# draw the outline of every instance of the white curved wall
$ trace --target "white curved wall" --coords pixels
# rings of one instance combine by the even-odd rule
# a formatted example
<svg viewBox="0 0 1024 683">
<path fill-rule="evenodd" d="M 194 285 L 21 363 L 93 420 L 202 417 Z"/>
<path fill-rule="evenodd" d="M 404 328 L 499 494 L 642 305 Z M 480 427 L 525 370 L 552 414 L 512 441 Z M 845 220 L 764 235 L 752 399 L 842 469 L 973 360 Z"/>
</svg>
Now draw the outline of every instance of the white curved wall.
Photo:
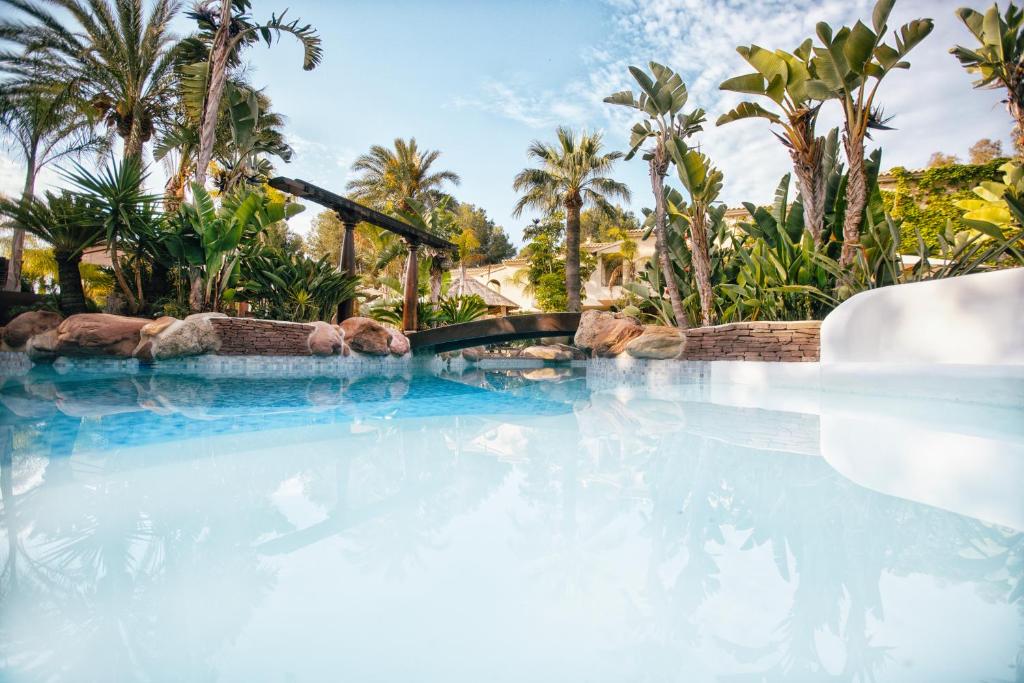
<svg viewBox="0 0 1024 683">
<path fill-rule="evenodd" d="M 928 363 L 982 365 L 1024 365 L 1024 267 L 932 281 L 892 286 L 860 293 L 843 303 L 824 319 L 821 329 L 821 364 L 856 362 L 885 363 Z"/>
</svg>

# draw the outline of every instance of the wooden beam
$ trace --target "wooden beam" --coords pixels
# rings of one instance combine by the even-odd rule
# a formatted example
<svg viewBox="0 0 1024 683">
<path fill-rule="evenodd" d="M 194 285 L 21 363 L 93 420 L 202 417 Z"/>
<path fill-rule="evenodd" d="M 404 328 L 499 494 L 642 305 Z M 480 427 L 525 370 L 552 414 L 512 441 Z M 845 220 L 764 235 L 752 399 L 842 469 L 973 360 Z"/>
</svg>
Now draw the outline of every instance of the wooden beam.
<svg viewBox="0 0 1024 683">
<path fill-rule="evenodd" d="M 408 240 L 440 250 L 457 251 L 456 245 L 418 228 L 369 208 L 303 180 L 283 177 L 276 177 L 267 182 L 271 187 L 308 200 L 335 211 L 345 220 L 369 223 L 397 234 Z"/>
</svg>

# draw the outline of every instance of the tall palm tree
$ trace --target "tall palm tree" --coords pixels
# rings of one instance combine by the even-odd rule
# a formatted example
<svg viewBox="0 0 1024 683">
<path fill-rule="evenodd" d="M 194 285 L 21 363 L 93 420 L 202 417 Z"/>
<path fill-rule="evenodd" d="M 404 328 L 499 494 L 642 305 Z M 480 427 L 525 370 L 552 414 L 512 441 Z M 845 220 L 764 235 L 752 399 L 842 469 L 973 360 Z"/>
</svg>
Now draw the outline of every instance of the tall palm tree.
<svg viewBox="0 0 1024 683">
<path fill-rule="evenodd" d="M 433 166 L 441 154 L 439 150 L 421 150 L 414 137 L 408 140 L 395 138 L 393 150 L 378 144 L 372 146 L 369 153 L 358 156 L 351 169 L 360 175 L 347 183 L 347 188 L 354 198 L 384 212 L 408 212 L 411 208 L 410 200 L 434 204 L 440 200 L 445 183 L 450 183 L 457 186 L 462 180 L 455 172 L 447 170 L 433 171 Z"/>
<path fill-rule="evenodd" d="M 67 315 L 86 312 L 85 300 L 79 268 L 83 251 L 88 248 L 103 243 L 105 236 L 104 226 L 93 211 L 88 198 L 67 192 L 56 194 L 47 192 L 43 201 L 31 197 L 28 202 L 18 202 L 7 199 L 0 199 L 0 214 L 16 220 L 25 230 L 51 244 L 56 262 L 60 289 L 60 306 L 63 313 Z"/>
<path fill-rule="evenodd" d="M 201 94 L 200 138 L 196 166 L 196 180 L 201 186 L 205 181 L 208 166 L 213 157 L 222 102 L 229 79 L 229 70 L 238 63 L 241 50 L 262 40 L 269 46 L 273 45 L 273 39 L 286 32 L 301 41 L 304 50 L 303 70 L 312 70 L 320 63 L 323 53 L 320 39 L 310 25 L 300 25 L 299 20 L 285 21 L 287 10 L 280 15 L 272 15 L 270 20 L 262 23 L 256 22 L 249 13 L 251 0 L 200 0 L 189 14 L 199 25 L 201 39 L 205 39 L 209 46 L 208 60 L 194 64 L 189 71 L 191 88 Z"/>
<path fill-rule="evenodd" d="M 34 195 L 36 179 L 40 170 L 62 158 L 73 157 L 98 146 L 99 140 L 92 132 L 90 121 L 72 96 L 69 88 L 57 84 L 39 83 L 32 87 L 9 84 L 0 85 L 0 133 L 17 148 L 25 164 L 25 179 L 21 200 L 27 204 Z M 25 229 L 16 225 L 13 236 L 10 262 L 4 289 L 8 291 L 18 291 L 20 285 Z"/>
<path fill-rule="evenodd" d="M 630 200 L 630 193 L 626 185 L 607 177 L 617 160 L 624 156 L 621 152 L 602 153 L 602 137 L 599 133 L 589 134 L 584 131 L 578 136 L 568 128 L 560 127 L 556 131 L 557 143 L 553 145 L 535 140 L 528 149 L 528 156 L 541 164 L 540 168 L 527 168 L 520 172 L 513 181 L 513 188 L 522 195 L 514 207 L 514 215 L 518 217 L 527 208 L 534 208 L 551 213 L 563 207 L 566 213 L 566 255 L 565 262 L 568 308 L 571 313 L 581 311 L 580 254 L 580 213 L 585 205 L 594 205 L 610 211 L 609 199 Z"/>
<path fill-rule="evenodd" d="M 645 120 L 635 124 L 631 130 L 630 151 L 625 158 L 629 160 L 646 145 L 642 158 L 648 162 L 650 178 L 655 201 L 654 221 L 655 249 L 674 315 L 679 325 L 686 325 L 686 311 L 676 282 L 669 252 L 666 222 L 665 179 L 671 159 L 669 144 L 675 138 L 684 139 L 701 131 L 705 118 L 705 110 L 698 108 L 689 113 L 682 113 L 689 96 L 681 77 L 670 68 L 652 61 L 649 66 L 653 75 L 649 75 L 639 68 L 631 66 L 629 70 L 642 90 L 638 96 L 626 89 L 605 98 L 605 102 L 638 110 L 646 116 Z"/>
<path fill-rule="evenodd" d="M 115 132 L 124 141 L 124 157 L 140 156 L 144 145 L 153 135 L 159 122 L 169 117 L 174 94 L 177 39 L 169 27 L 180 7 L 178 0 L 157 0 L 147 16 L 141 0 L 48 0 L 61 11 L 53 14 L 43 3 L 29 0 L 0 0 L 2 4 L 19 10 L 35 22 L 27 25 L 13 19 L 0 20 L 0 37 L 23 48 L 21 52 L 0 54 L 0 69 L 12 77 L 27 82 L 42 80 L 72 84 L 110 131 Z"/>
</svg>

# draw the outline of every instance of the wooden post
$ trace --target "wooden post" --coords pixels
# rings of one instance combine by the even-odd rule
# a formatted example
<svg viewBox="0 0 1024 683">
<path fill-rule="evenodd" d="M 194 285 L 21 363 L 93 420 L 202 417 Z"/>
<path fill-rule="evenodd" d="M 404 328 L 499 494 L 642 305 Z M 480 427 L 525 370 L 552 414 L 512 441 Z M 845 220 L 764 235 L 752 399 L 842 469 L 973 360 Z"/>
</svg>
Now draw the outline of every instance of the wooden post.
<svg viewBox="0 0 1024 683">
<path fill-rule="evenodd" d="M 356 276 L 356 261 L 355 256 L 354 233 L 356 221 L 343 219 L 344 233 L 339 262 L 339 271 L 351 276 Z M 338 324 L 347 319 L 353 317 L 355 300 L 350 298 L 339 305 L 337 313 L 337 320 Z"/>
<path fill-rule="evenodd" d="M 409 251 L 405 281 L 403 315 L 403 327 L 406 332 L 416 331 L 418 326 L 417 312 L 418 306 L 418 270 L 417 253 L 419 246 L 416 241 L 408 241 L 408 247 Z"/>
</svg>

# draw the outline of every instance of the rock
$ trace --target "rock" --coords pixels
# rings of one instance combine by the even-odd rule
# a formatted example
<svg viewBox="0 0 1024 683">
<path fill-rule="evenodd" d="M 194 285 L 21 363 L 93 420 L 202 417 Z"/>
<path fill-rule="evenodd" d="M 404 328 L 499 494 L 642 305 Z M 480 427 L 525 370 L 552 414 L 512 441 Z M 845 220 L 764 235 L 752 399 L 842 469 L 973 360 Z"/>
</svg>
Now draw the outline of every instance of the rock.
<svg viewBox="0 0 1024 683">
<path fill-rule="evenodd" d="M 141 328 L 139 345 L 133 350 L 133 356 L 144 361 L 162 360 L 210 353 L 214 353 L 220 349 L 221 341 L 210 320 L 211 318 L 226 317 L 223 313 L 210 312 L 191 315 L 182 320 L 167 316 L 149 322 Z"/>
<path fill-rule="evenodd" d="M 60 356 L 106 356 L 122 358 L 129 358 L 139 345 L 141 329 L 152 321 L 148 319 L 121 316 L 102 313 L 75 314 L 63 321 L 57 328 L 57 337 L 54 351 Z"/>
<path fill-rule="evenodd" d="M 342 353 L 344 345 L 343 333 L 340 328 L 325 322 L 318 321 L 311 323 L 315 329 L 310 334 L 308 339 L 309 349 L 312 355 L 321 356 L 337 355 Z"/>
<path fill-rule="evenodd" d="M 685 337 L 678 328 L 665 326 L 648 325 L 644 327 L 641 335 L 631 340 L 626 347 L 626 353 L 634 358 L 657 359 L 670 359 L 678 357 L 682 353 L 685 343 Z"/>
<path fill-rule="evenodd" d="M 585 352 L 590 351 L 594 357 L 607 357 L 619 355 L 625 350 L 625 345 L 634 338 L 641 335 L 644 327 L 634 318 L 625 314 L 602 311 L 585 311 L 582 315 L 574 340 L 575 346 Z"/>
<path fill-rule="evenodd" d="M 573 360 L 575 356 L 572 348 L 562 345 L 551 345 L 549 346 L 538 345 L 528 347 L 520 353 L 520 358 L 565 362 Z"/>
<path fill-rule="evenodd" d="M 410 352 L 411 348 L 409 338 L 402 333 L 396 330 L 390 328 L 386 328 L 390 336 L 389 348 L 392 355 L 403 356 Z"/>
<path fill-rule="evenodd" d="M 371 319 L 363 317 L 353 317 L 343 321 L 340 326 L 344 334 L 344 341 L 355 351 L 370 355 L 383 356 L 390 354 L 390 347 L 391 336 L 384 326 Z"/>
<path fill-rule="evenodd" d="M 467 361 L 471 363 L 479 362 L 483 358 L 484 352 L 484 347 L 477 346 L 479 347 L 472 347 L 463 349 L 461 355 Z"/>
<path fill-rule="evenodd" d="M 26 342 L 24 350 L 31 360 L 38 362 L 44 362 L 51 361 L 56 358 L 57 332 L 57 328 L 54 328 L 32 337 Z"/>
<path fill-rule="evenodd" d="M 57 312 L 39 310 L 24 312 L 14 318 L 3 330 L 3 341 L 11 350 L 21 350 L 26 344 L 30 338 L 56 328 L 60 325 L 62 318 Z"/>
</svg>

